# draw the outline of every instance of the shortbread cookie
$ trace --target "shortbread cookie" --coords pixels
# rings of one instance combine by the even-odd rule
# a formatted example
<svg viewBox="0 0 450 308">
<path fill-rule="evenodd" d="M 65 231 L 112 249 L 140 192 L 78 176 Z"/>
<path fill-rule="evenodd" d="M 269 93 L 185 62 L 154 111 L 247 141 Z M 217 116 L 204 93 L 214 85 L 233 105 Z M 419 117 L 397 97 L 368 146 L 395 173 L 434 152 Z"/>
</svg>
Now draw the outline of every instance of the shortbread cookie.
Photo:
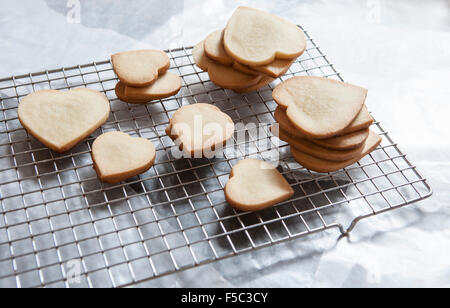
<svg viewBox="0 0 450 308">
<path fill-rule="evenodd" d="M 255 76 L 260 75 L 262 74 L 258 72 L 245 65 L 241 64 L 238 62 L 234 61 L 234 62 L 232 65 L 233 69 L 238 70 L 236 71 L 242 72 L 246 74 Z"/>
<path fill-rule="evenodd" d="M 100 179 L 104 182 L 112 184 L 116 184 L 142 173 L 148 170 L 153 166 L 156 156 L 155 148 L 151 141 L 143 138 L 134 138 L 122 132 L 109 132 L 98 137 L 93 144 L 92 149 L 92 158 L 94 163 L 94 167 Z"/>
<path fill-rule="evenodd" d="M 192 157 L 202 157 L 207 156 L 213 152 L 216 148 L 224 145 L 234 134 L 234 124 L 232 119 L 218 108 L 212 105 L 206 104 L 195 104 L 181 107 L 172 117 L 169 125 L 166 130 L 167 135 L 179 146 L 181 150 Z"/>
<path fill-rule="evenodd" d="M 21 123 L 28 132 L 47 147 L 57 152 L 64 152 L 70 150 L 81 141 L 87 137 L 105 123 L 109 117 L 110 111 L 110 106 L 109 101 L 105 95 L 95 90 L 84 88 L 67 91 L 45 90 L 32 93 L 23 98 L 20 103 L 18 109 L 18 116 Z"/>
<path fill-rule="evenodd" d="M 358 115 L 357 118 L 340 134 L 348 134 L 369 128 L 374 122 L 374 120 L 370 114 L 366 106 L 367 105 L 364 105 L 361 111 Z"/>
<path fill-rule="evenodd" d="M 251 75 L 259 75 L 262 73 L 270 77 L 277 78 L 283 75 L 289 68 L 293 62 L 292 60 L 276 60 L 268 65 L 252 67 L 247 66 L 240 63 L 236 61 L 227 54 L 223 46 L 223 30 L 219 30 L 210 34 L 206 39 L 204 43 L 204 47 L 205 53 L 209 58 L 223 65 L 232 66 L 235 70 Z"/>
<path fill-rule="evenodd" d="M 286 114 L 290 121 L 301 133 L 310 138 L 319 139 L 324 139 L 340 135 L 354 121 L 361 111 L 364 105 L 367 94 L 367 90 L 363 88 L 331 79 L 318 77 L 300 76 L 302 77 L 294 77 L 278 85 L 273 92 L 273 97 L 275 101 L 281 105 L 287 106 Z"/>
<path fill-rule="evenodd" d="M 256 85 L 263 77 L 260 75 L 250 75 L 236 70 L 231 67 L 220 64 L 213 61 L 207 57 L 204 51 L 204 43 L 201 42 L 194 47 L 193 52 L 193 57 L 195 62 L 197 66 L 209 74 L 211 81 L 220 87 L 234 90 L 239 89 L 244 89 Z"/>
<path fill-rule="evenodd" d="M 291 148 L 291 152 L 295 160 L 304 167 L 312 171 L 321 173 L 325 173 L 334 172 L 352 165 L 374 151 L 382 142 L 382 138 L 375 133 L 371 131 L 363 149 L 360 156 L 356 158 L 343 162 L 334 162 L 314 157 L 298 150 L 294 148 Z"/>
<path fill-rule="evenodd" d="M 327 149 L 344 151 L 356 149 L 361 147 L 367 140 L 369 136 L 370 129 L 364 129 L 359 131 L 340 136 L 334 137 L 328 139 L 318 140 L 312 140 L 312 142 Z"/>
<path fill-rule="evenodd" d="M 196 65 L 201 69 L 206 72 L 208 71 L 208 68 L 211 63 L 213 63 L 213 61 L 207 57 L 204 51 L 204 40 L 196 45 L 195 46 L 192 51 L 193 58 Z"/>
<path fill-rule="evenodd" d="M 231 171 L 229 182 L 225 185 L 225 197 L 229 204 L 235 208 L 242 211 L 258 211 L 273 206 L 289 199 L 294 195 L 294 191 L 285 178 L 281 175 L 279 171 L 270 164 L 263 161 L 252 159 L 248 159 L 238 162 Z"/>
<path fill-rule="evenodd" d="M 255 75 L 249 75 L 235 70 L 231 67 L 226 66 L 216 63 L 211 63 L 208 68 L 209 77 L 213 83 L 223 88 L 228 89 L 242 89 L 250 87 L 255 85 L 262 80 L 262 75 L 253 76 Z"/>
<path fill-rule="evenodd" d="M 223 30 L 219 30 L 212 33 L 205 39 L 204 44 L 204 51 L 207 57 L 214 61 L 226 66 L 231 66 L 237 71 L 242 72 L 246 74 L 255 76 L 260 74 L 260 73 L 252 69 L 247 66 L 235 61 L 233 58 L 229 57 L 225 50 L 223 46 L 222 40 L 223 34 Z"/>
<path fill-rule="evenodd" d="M 328 148 L 334 150 L 348 150 L 355 149 L 362 146 L 368 138 L 369 134 L 369 129 L 367 128 L 358 131 L 326 139 L 310 139 L 310 141 L 323 147 Z M 300 138 L 308 139 L 305 135 L 304 135 L 290 123 L 290 121 L 287 116 L 285 111 L 279 105 L 275 111 L 274 116 L 280 127 L 280 129 L 293 136 L 293 137 Z M 363 109 L 367 110 L 366 108 Z"/>
<path fill-rule="evenodd" d="M 222 40 L 223 34 L 223 30 L 219 30 L 212 33 L 205 39 L 204 44 L 204 51 L 207 57 L 213 61 L 226 66 L 232 66 L 235 70 L 251 75 L 259 75 L 259 73 L 253 70 L 248 67 L 237 62 L 227 54 L 223 46 Z"/>
<path fill-rule="evenodd" d="M 270 77 L 264 76 L 266 77 L 262 77 L 262 79 L 255 85 L 247 88 L 239 89 L 235 89 L 234 91 L 238 93 L 248 93 L 252 92 L 257 91 L 262 88 L 268 85 L 276 79 Z"/>
<path fill-rule="evenodd" d="M 259 66 L 252 66 L 251 69 L 258 72 L 262 73 L 266 75 L 274 78 L 278 78 L 284 75 L 295 61 L 295 59 L 293 60 L 282 60 L 276 59 L 275 61 L 267 65 Z"/>
<path fill-rule="evenodd" d="M 340 135 L 343 135 L 348 134 L 369 128 L 374 122 L 374 120 L 370 114 L 366 106 L 364 105 L 361 111 L 358 115 L 356 119 L 346 128 L 342 132 Z M 289 119 L 287 118 L 286 111 L 287 106 L 281 105 L 280 105 L 276 108 L 282 110 L 285 117 L 294 129 L 298 132 L 298 130 L 291 124 Z M 285 130 L 289 131 L 291 130 L 287 129 Z M 276 120 L 280 123 L 281 121 Z M 285 123 L 287 122 L 282 121 Z"/>
<path fill-rule="evenodd" d="M 152 84 L 157 78 L 168 70 L 170 66 L 170 60 L 168 56 L 165 52 L 156 50 L 139 50 L 135 51 L 131 51 L 114 54 L 111 58 L 114 70 L 121 81 L 123 83 L 128 86 L 135 87 L 144 87 Z"/>
<path fill-rule="evenodd" d="M 305 139 L 299 138 L 294 137 L 282 130 L 278 130 L 278 137 L 282 140 L 288 143 L 291 147 L 303 152 L 314 157 L 326 160 L 339 162 L 346 161 L 354 158 L 359 157 L 364 149 L 363 145 L 358 148 L 351 150 L 339 151 L 341 150 L 333 150 L 322 147 L 311 142 Z M 273 129 L 270 129 L 275 136 L 277 132 Z"/>
<path fill-rule="evenodd" d="M 182 85 L 180 76 L 170 72 L 166 72 L 161 76 L 151 85 L 143 88 L 136 88 L 127 86 L 120 82 L 116 85 L 116 94 L 118 98 L 125 102 L 132 103 L 146 103 L 155 100 L 163 99 L 172 96 L 176 94 L 180 91 Z"/>
<path fill-rule="evenodd" d="M 306 48 L 306 41 L 305 36 L 302 30 L 294 24 L 282 18 L 260 10 L 246 7 L 239 7 L 234 13 L 227 26 L 224 33 L 223 43 L 227 54 L 239 62 L 251 66 L 258 66 L 270 64 L 276 59 L 291 60 L 301 55 Z"/>
<path fill-rule="evenodd" d="M 235 62 L 233 58 L 229 57 L 224 48 L 222 42 L 223 30 L 219 30 L 212 33 L 205 39 L 204 44 L 204 50 L 206 55 L 211 59 L 219 63 L 227 66 L 231 66 Z"/>
<path fill-rule="evenodd" d="M 247 66 L 235 61 L 233 64 L 233 68 L 237 70 L 245 73 L 254 75 L 263 74 L 266 76 L 274 78 L 278 78 L 284 75 L 295 61 L 296 60 L 280 60 L 276 59 L 275 61 L 270 64 L 261 66 Z"/>
</svg>

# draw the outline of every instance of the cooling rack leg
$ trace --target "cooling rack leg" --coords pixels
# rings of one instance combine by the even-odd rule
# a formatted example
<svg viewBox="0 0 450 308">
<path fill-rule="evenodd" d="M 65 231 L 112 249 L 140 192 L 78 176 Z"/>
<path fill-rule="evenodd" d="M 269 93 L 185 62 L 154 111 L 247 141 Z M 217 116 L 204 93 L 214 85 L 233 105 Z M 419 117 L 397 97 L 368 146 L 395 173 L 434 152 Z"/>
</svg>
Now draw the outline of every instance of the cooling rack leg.
<svg viewBox="0 0 450 308">
<path fill-rule="evenodd" d="M 362 220 L 369 217 L 374 216 L 372 215 L 366 215 L 364 216 L 360 216 L 353 220 L 345 232 L 344 236 L 345 235 L 346 236 L 350 235 L 350 234 L 355 228 L 358 223 Z"/>
<path fill-rule="evenodd" d="M 424 182 L 429 190 L 427 194 L 422 196 L 417 200 L 416 200 L 395 206 L 391 206 L 385 209 L 369 214 L 359 216 L 354 219 L 349 226 L 346 231 L 343 232 L 343 235 L 348 235 L 354 230 L 356 226 L 360 221 L 365 219 L 371 217 L 389 212 L 398 209 L 405 207 L 409 205 L 416 204 L 418 201 L 423 200 L 433 195 L 433 190 Z M 341 228 L 340 226 L 341 232 L 344 230 L 341 225 Z"/>
<path fill-rule="evenodd" d="M 348 235 L 348 231 L 346 231 L 344 227 L 340 224 L 338 223 L 334 223 L 336 224 L 333 224 L 327 227 L 332 228 L 337 228 L 341 234 L 341 236 L 345 236 Z"/>
</svg>

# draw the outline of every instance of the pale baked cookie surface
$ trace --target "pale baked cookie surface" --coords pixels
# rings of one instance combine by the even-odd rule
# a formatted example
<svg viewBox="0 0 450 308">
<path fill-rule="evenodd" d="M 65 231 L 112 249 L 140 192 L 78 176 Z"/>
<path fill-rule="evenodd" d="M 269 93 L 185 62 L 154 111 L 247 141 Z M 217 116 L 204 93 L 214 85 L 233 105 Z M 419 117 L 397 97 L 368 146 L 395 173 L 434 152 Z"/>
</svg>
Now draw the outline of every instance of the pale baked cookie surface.
<svg viewBox="0 0 450 308">
<path fill-rule="evenodd" d="M 303 135 L 316 139 L 324 139 L 340 135 L 357 117 L 360 113 L 364 105 L 367 94 L 367 90 L 363 88 L 331 79 L 318 77 L 300 76 L 302 77 L 294 77 L 278 85 L 273 92 L 273 98 L 280 105 L 287 106 L 286 114 L 290 121 Z"/>
<path fill-rule="evenodd" d="M 255 76 L 256 75 L 261 75 L 261 73 L 252 69 L 248 66 L 241 64 L 238 62 L 234 61 L 232 65 L 233 69 L 234 69 L 238 71 L 243 72 L 243 73 Z"/>
<path fill-rule="evenodd" d="M 279 171 L 270 164 L 263 161 L 252 159 L 247 159 L 241 161 L 233 167 L 229 180 L 225 187 L 225 196 L 228 203 L 238 210 L 245 211 L 258 211 L 275 205 L 291 198 L 294 194 L 293 189 Z"/>
<path fill-rule="evenodd" d="M 323 147 L 335 150 L 349 150 L 357 148 L 363 145 L 367 139 L 369 135 L 369 129 L 365 128 L 357 131 L 334 137 L 326 139 L 307 139 L 310 141 Z M 278 106 L 274 114 L 274 118 L 278 123 L 280 130 L 284 131 L 290 135 L 294 137 L 301 138 L 307 138 L 307 136 L 303 135 L 300 131 L 293 126 L 287 116 L 285 110 Z M 370 122 L 366 122 L 368 128 L 372 123 Z M 366 112 L 366 110 L 368 109 L 364 108 Z M 362 113 L 365 111 L 360 111 Z"/>
<path fill-rule="evenodd" d="M 223 146 L 234 134 L 234 124 L 232 119 L 218 108 L 212 105 L 199 103 L 182 107 L 176 111 L 170 120 L 170 124 L 166 129 L 167 134 L 181 150 L 192 157 L 199 158 L 205 156 L 213 155 L 215 150 L 219 147 Z"/>
<path fill-rule="evenodd" d="M 278 78 L 284 75 L 295 61 L 295 59 L 293 60 L 282 60 L 276 59 L 275 61 L 267 65 L 259 66 L 255 66 L 249 67 L 253 70 L 264 74 L 270 77 L 274 78 Z"/>
<path fill-rule="evenodd" d="M 341 134 L 348 134 L 359 131 L 363 129 L 367 129 L 368 128 L 374 123 L 374 119 L 373 118 L 370 114 L 368 110 L 366 105 L 364 105 L 361 111 L 356 118 L 347 128 L 343 130 Z"/>
<path fill-rule="evenodd" d="M 29 133 L 49 148 L 57 152 L 63 152 L 68 151 L 96 130 L 108 120 L 110 112 L 110 106 L 109 101 L 105 95 L 97 91 L 83 88 L 68 91 L 45 90 L 32 93 L 27 96 L 20 101 L 18 109 L 18 116 L 21 123 Z"/>
<path fill-rule="evenodd" d="M 342 133 L 338 135 L 343 135 L 348 134 L 369 128 L 374 122 L 374 120 L 370 114 L 368 110 L 366 105 L 364 105 L 361 111 L 353 122 L 341 132 Z M 278 112 L 279 116 L 280 115 L 284 114 L 284 116 L 288 121 L 290 124 L 290 120 L 287 117 L 286 113 L 287 105 L 282 104 L 282 102 L 277 102 L 279 105 L 275 114 L 276 117 Z M 296 132 L 298 132 L 298 128 L 297 130 L 291 123 L 291 127 L 293 127 L 294 128 Z M 288 130 L 289 132 L 289 129 L 285 129 Z M 283 121 L 278 121 L 281 122 Z"/>
<path fill-rule="evenodd" d="M 359 131 L 340 136 L 334 137 L 328 139 L 318 140 L 313 140 L 313 143 L 317 144 L 328 149 L 334 150 L 338 150 L 342 151 L 356 149 L 360 147 L 365 143 L 369 136 L 370 129 L 364 129 Z"/>
<path fill-rule="evenodd" d="M 195 62 L 197 66 L 208 73 L 210 78 L 212 82 L 219 86 L 223 88 L 232 89 L 242 89 L 250 87 L 257 84 L 263 77 L 259 75 L 250 75 L 236 70 L 229 66 L 226 66 L 219 63 L 215 62 L 207 57 L 204 50 L 204 43 L 199 43 L 194 47 L 193 52 L 193 57 Z"/>
<path fill-rule="evenodd" d="M 321 173 L 325 173 L 334 172 L 352 165 L 371 153 L 381 144 L 382 138 L 375 133 L 371 131 L 362 151 L 360 156 L 343 162 L 335 162 L 328 160 L 321 159 L 310 155 L 303 152 L 294 148 L 291 148 L 292 155 L 296 161 L 304 167 L 310 170 Z"/>
<path fill-rule="evenodd" d="M 211 63 L 208 68 L 208 71 L 211 81 L 217 85 L 223 88 L 229 89 L 236 90 L 247 88 L 255 85 L 262 80 L 262 75 L 250 75 L 236 70 L 231 67 L 226 66 L 216 63 Z"/>
<path fill-rule="evenodd" d="M 134 104 L 140 104 L 149 102 L 155 100 L 163 99 L 177 94 L 180 90 L 182 86 L 181 78 L 177 75 L 171 72 L 167 72 L 162 75 L 152 84 L 148 86 L 141 88 L 130 87 L 120 82 L 116 85 L 115 92 L 119 99 L 123 100 L 122 101 Z"/>
<path fill-rule="evenodd" d="M 208 66 L 212 63 L 214 62 L 206 56 L 204 49 L 204 40 L 196 45 L 195 46 L 192 51 L 193 58 L 196 65 L 201 69 L 206 72 L 208 71 Z"/>
<path fill-rule="evenodd" d="M 361 156 L 361 154 L 364 149 L 363 145 L 355 149 L 349 150 L 334 150 L 325 148 L 312 142 L 305 139 L 300 138 L 296 138 L 282 130 L 279 130 L 278 137 L 282 140 L 290 144 L 291 147 L 310 155 L 319 158 L 326 160 L 340 162 L 347 161 Z"/>
<path fill-rule="evenodd" d="M 306 48 L 306 40 L 303 31 L 294 24 L 284 19 L 266 12 L 257 9 L 245 7 L 239 7 L 234 13 L 227 26 L 224 33 L 223 44 L 228 55 L 243 64 L 254 66 L 266 65 L 271 63 L 276 59 L 291 60 L 301 55 Z"/>
<path fill-rule="evenodd" d="M 241 89 L 235 89 L 234 91 L 237 93 L 248 93 L 256 91 L 268 85 L 276 79 L 270 77 L 264 76 L 256 85 L 249 87 Z"/>
<path fill-rule="evenodd" d="M 222 63 L 226 63 L 226 55 L 223 50 L 220 53 L 220 46 L 218 46 L 220 38 L 220 31 L 218 31 L 209 36 L 208 39 L 213 41 L 208 44 L 216 46 L 214 47 L 210 47 L 210 53 L 216 53 L 215 58 L 223 57 L 221 63 L 212 59 L 206 54 L 205 49 L 207 45 L 206 41 L 201 42 L 194 47 L 192 52 L 194 61 L 198 67 L 207 72 L 212 82 L 218 86 L 223 88 L 232 90 L 238 93 L 247 93 L 256 91 L 272 82 L 274 78 L 267 76 L 233 60 L 228 62 L 227 65 Z"/>
<path fill-rule="evenodd" d="M 286 72 L 292 64 L 294 60 L 281 60 L 277 59 L 271 63 L 266 65 L 261 66 L 257 66 L 251 67 L 240 63 L 236 61 L 227 54 L 224 48 L 223 43 L 223 30 L 219 30 L 212 33 L 205 39 L 204 44 L 205 55 L 214 61 L 227 66 L 232 66 L 235 70 L 251 75 L 257 75 L 264 74 L 268 76 L 268 77 L 277 78 L 281 76 L 286 73 Z"/>
<path fill-rule="evenodd" d="M 204 44 L 204 49 L 207 56 L 213 60 L 218 62 L 224 65 L 230 66 L 234 63 L 234 59 L 228 56 L 222 44 L 223 30 L 219 30 L 212 33 L 205 39 Z"/>
<path fill-rule="evenodd" d="M 94 162 L 94 167 L 100 179 L 107 183 L 116 184 L 149 170 L 154 163 L 156 156 L 155 148 L 151 141 L 143 138 L 134 138 L 122 132 L 109 132 L 98 137 L 93 144 L 92 149 L 92 158 Z"/>
<path fill-rule="evenodd" d="M 168 56 L 165 52 L 157 50 L 137 50 L 135 51 L 130 51 L 118 53 L 111 56 L 113 68 L 122 83 L 129 86 L 136 87 L 144 87 L 153 83 L 158 77 L 169 69 L 170 65 L 170 60 Z"/>
</svg>

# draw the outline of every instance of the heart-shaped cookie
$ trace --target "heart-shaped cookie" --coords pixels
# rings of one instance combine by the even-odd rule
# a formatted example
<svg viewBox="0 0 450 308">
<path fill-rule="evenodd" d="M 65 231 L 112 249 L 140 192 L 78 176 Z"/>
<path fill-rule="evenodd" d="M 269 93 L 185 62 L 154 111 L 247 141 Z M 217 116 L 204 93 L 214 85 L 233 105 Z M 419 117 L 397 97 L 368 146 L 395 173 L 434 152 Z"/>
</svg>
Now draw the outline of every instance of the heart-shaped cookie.
<svg viewBox="0 0 450 308">
<path fill-rule="evenodd" d="M 45 90 L 32 93 L 21 100 L 18 109 L 18 117 L 23 127 L 33 136 L 49 148 L 57 152 L 64 152 L 69 150 L 92 133 L 107 121 L 110 111 L 110 106 L 109 101 L 105 95 L 97 91 L 84 88 L 67 91 Z"/>
<path fill-rule="evenodd" d="M 261 66 L 252 66 L 251 69 L 258 72 L 262 73 L 270 77 L 274 78 L 278 78 L 284 75 L 295 61 L 295 59 L 293 60 L 284 60 L 276 59 L 275 61 L 270 64 Z"/>
<path fill-rule="evenodd" d="M 212 82 L 219 86 L 223 88 L 230 89 L 242 89 L 254 86 L 262 79 L 262 75 L 250 75 L 234 69 L 232 67 L 223 65 L 210 59 L 206 56 L 204 48 L 204 44 L 200 43 L 194 47 L 193 53 L 193 57 L 196 64 L 199 67 L 203 70 L 208 72 L 210 78 Z"/>
<path fill-rule="evenodd" d="M 307 154 L 312 156 L 326 160 L 338 162 L 347 161 L 356 157 L 360 156 L 364 148 L 363 143 L 357 148 L 349 150 L 335 150 L 326 148 L 318 145 L 312 142 L 302 138 L 296 138 L 281 129 L 276 133 L 272 126 L 271 130 L 274 135 L 278 135 L 279 139 L 284 141 L 290 144 L 291 148 L 294 148 Z"/>
<path fill-rule="evenodd" d="M 204 50 L 206 55 L 211 59 L 219 63 L 227 66 L 231 66 L 235 62 L 234 59 L 229 56 L 228 55 L 225 50 L 222 43 L 223 34 L 223 30 L 217 30 L 208 35 L 204 42 Z"/>
<path fill-rule="evenodd" d="M 214 62 L 206 56 L 204 49 L 204 40 L 196 45 L 195 46 L 192 51 L 192 55 L 195 63 L 199 68 L 206 72 L 208 71 L 208 66 L 212 63 Z"/>
<path fill-rule="evenodd" d="M 216 63 L 211 63 L 208 68 L 208 71 L 211 81 L 222 88 L 235 90 L 238 89 L 242 89 L 254 86 L 260 82 L 262 78 L 262 75 L 250 75 L 236 70 L 231 67 L 226 66 Z"/>
<path fill-rule="evenodd" d="M 157 50 L 138 50 L 134 51 L 130 51 L 118 53 L 111 56 L 113 68 L 115 72 L 121 81 L 123 83 L 128 86 L 135 87 L 145 87 L 150 85 L 157 80 L 158 76 L 166 72 L 170 67 L 170 60 L 168 56 L 165 52 Z"/>
<path fill-rule="evenodd" d="M 358 157 L 342 162 L 336 162 L 325 160 L 312 156 L 294 148 L 291 148 L 291 152 L 295 160 L 304 167 L 312 171 L 321 173 L 325 173 L 334 172 L 352 165 L 371 153 L 381 144 L 382 138 L 375 133 L 371 131 L 367 140 L 361 153 Z"/>
<path fill-rule="evenodd" d="M 198 158 L 214 156 L 216 149 L 224 144 L 233 136 L 234 130 L 234 124 L 232 120 L 228 115 L 224 113 L 218 108 L 212 105 L 199 103 L 197 104 L 184 106 L 175 112 L 170 121 L 170 123 L 166 130 L 167 135 L 175 142 L 183 152 L 193 158 Z"/>
<path fill-rule="evenodd" d="M 253 70 L 249 67 L 245 65 L 241 64 L 240 63 L 235 61 L 232 65 L 232 68 L 238 71 L 246 74 L 255 76 L 260 75 L 262 75 L 258 72 Z"/>
<path fill-rule="evenodd" d="M 334 150 L 350 150 L 355 149 L 362 146 L 367 139 L 369 135 L 369 128 L 361 128 L 363 129 L 353 132 L 346 133 L 342 135 L 326 139 L 309 139 L 312 142 L 326 148 Z M 287 116 L 285 111 L 279 106 L 275 109 L 274 118 L 278 122 L 280 130 L 281 130 L 296 138 L 308 139 L 307 138 L 305 135 L 301 134 L 300 131 L 293 126 Z M 367 127 L 369 127 L 372 123 L 370 116 L 367 111 L 367 108 L 362 108 L 365 110 L 360 113 L 366 112 L 368 116 Z M 354 120 L 355 125 L 359 123 Z"/>
<path fill-rule="evenodd" d="M 234 13 L 225 29 L 223 41 L 224 47 L 228 55 L 243 64 L 254 66 L 258 66 L 270 64 L 276 59 L 291 60 L 301 55 L 306 48 L 306 40 L 303 31 L 294 24 L 284 19 L 266 12 L 257 9 L 245 7 L 239 7 Z"/>
<path fill-rule="evenodd" d="M 268 77 L 277 78 L 285 74 L 294 61 L 295 60 L 283 60 L 277 59 L 271 63 L 266 65 L 260 66 L 251 66 L 244 65 L 236 61 L 227 54 L 223 46 L 223 30 L 219 30 L 212 33 L 205 39 L 204 44 L 204 50 L 207 57 L 223 65 L 232 66 L 235 70 L 251 75 L 258 75 L 262 73 L 268 76 Z"/>
<path fill-rule="evenodd" d="M 333 137 L 341 134 L 357 117 L 360 113 L 364 105 L 367 95 L 367 90 L 357 86 L 327 78 L 306 76 L 292 77 L 278 85 L 273 92 L 273 98 L 280 105 L 287 106 L 286 114 L 290 121 L 303 135 L 316 139 L 324 139 Z"/>
<path fill-rule="evenodd" d="M 120 81 L 116 86 L 115 91 L 118 98 L 123 101 L 133 104 L 143 104 L 155 100 L 163 99 L 174 95 L 178 93 L 182 86 L 181 79 L 178 75 L 170 72 L 166 72 L 161 76 L 152 84 L 149 86 L 141 88 L 130 87 L 125 85 Z"/>
<path fill-rule="evenodd" d="M 233 90 L 237 93 L 242 93 L 240 94 L 247 93 L 257 91 L 268 85 L 276 79 L 269 77 L 265 76 L 255 85 L 247 88 L 239 89 L 238 89 Z"/>
<path fill-rule="evenodd" d="M 246 74 L 255 76 L 260 74 L 259 72 L 251 69 L 251 68 L 236 61 L 227 54 L 223 46 L 222 40 L 223 36 L 223 30 L 219 30 L 212 33 L 205 39 L 204 44 L 204 51 L 207 57 L 220 64 L 227 66 L 231 66 L 235 70 Z"/>
<path fill-rule="evenodd" d="M 256 211 L 264 209 L 290 199 L 294 194 L 293 189 L 282 175 L 270 164 L 263 161 L 252 159 L 247 159 L 241 161 L 235 165 L 231 172 L 230 179 L 225 188 L 225 196 L 228 203 L 238 210 L 245 211 Z"/>
<path fill-rule="evenodd" d="M 143 138 L 134 138 L 122 132 L 109 132 L 98 137 L 93 144 L 92 149 L 92 158 L 94 163 L 94 167 L 100 179 L 104 182 L 112 184 L 116 184 L 142 173 L 148 170 L 153 166 L 156 156 L 155 148 L 151 141 Z"/>
</svg>

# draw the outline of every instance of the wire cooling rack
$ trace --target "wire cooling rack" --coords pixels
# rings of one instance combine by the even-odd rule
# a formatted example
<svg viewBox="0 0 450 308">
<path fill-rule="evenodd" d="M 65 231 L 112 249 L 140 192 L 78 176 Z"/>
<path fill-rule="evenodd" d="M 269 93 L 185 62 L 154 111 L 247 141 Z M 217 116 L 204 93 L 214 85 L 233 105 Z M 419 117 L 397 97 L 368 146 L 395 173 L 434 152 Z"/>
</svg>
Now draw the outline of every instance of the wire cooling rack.
<svg viewBox="0 0 450 308">
<path fill-rule="evenodd" d="M 219 88 L 210 82 L 207 75 L 194 65 L 190 48 L 169 50 L 173 70 L 182 77 L 184 86 L 178 96 L 145 105 L 128 105 L 118 100 L 114 92 L 117 78 L 109 61 L 100 62 L 0 79 L 1 108 L 0 113 L 0 287 L 120 287 L 127 286 L 317 232 L 335 228 L 343 234 L 350 232 L 361 219 L 395 209 L 428 197 L 432 194 L 431 188 L 378 122 L 371 128 L 383 137 L 383 143 L 377 150 L 357 164 L 335 173 L 317 174 L 304 169 L 291 158 L 288 145 L 271 136 L 267 127 L 275 122 L 273 115 L 276 105 L 271 95 L 274 86 L 291 76 L 312 75 L 342 80 L 341 76 L 306 31 L 309 47 L 284 77 L 255 93 L 241 95 Z M 53 153 L 27 134 L 18 121 L 17 114 L 18 100 L 33 91 L 44 89 L 71 89 L 84 86 L 104 92 L 110 100 L 112 112 L 108 122 L 85 141 L 69 152 L 62 154 Z M 235 137 L 232 145 L 225 148 L 223 157 L 212 159 L 174 159 L 169 151 L 174 145 L 164 132 L 170 117 L 180 106 L 198 102 L 214 104 L 231 116 L 236 123 L 257 123 L 260 129 L 256 130 L 242 124 L 235 134 L 245 132 L 245 143 Z M 272 159 L 280 154 L 280 170 L 295 190 L 294 198 L 275 207 L 255 213 L 236 212 L 225 201 L 223 190 L 233 165 L 245 157 Z M 97 179 L 90 156 L 92 143 L 100 134 L 112 130 L 119 130 L 151 140 L 157 146 L 157 161 L 151 170 L 120 185 L 105 185 Z"/>
</svg>

